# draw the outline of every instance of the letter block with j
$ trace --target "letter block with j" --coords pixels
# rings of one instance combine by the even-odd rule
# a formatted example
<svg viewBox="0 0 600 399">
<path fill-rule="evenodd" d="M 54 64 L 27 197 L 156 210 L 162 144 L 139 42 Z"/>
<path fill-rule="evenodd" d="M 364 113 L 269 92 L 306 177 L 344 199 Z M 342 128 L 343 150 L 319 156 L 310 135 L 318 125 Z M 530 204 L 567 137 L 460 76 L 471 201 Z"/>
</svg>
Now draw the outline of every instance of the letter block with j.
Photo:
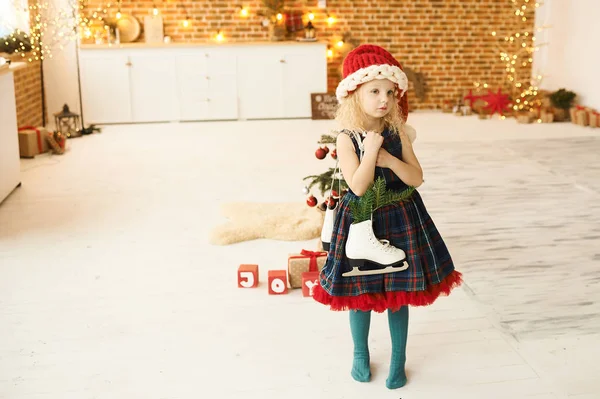
<svg viewBox="0 0 600 399">
<path fill-rule="evenodd" d="M 259 276 L 258 265 L 254 264 L 241 264 L 238 269 L 238 287 L 243 288 L 254 288 L 258 286 Z"/>
</svg>

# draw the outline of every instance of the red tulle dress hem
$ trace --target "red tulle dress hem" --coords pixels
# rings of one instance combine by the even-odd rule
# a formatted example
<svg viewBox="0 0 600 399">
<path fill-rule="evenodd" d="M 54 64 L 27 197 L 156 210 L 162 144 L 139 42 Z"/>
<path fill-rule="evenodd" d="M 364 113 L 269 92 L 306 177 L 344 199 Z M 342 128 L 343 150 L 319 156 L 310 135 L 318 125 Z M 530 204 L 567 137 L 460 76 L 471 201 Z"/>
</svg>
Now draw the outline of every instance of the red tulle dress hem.
<svg viewBox="0 0 600 399">
<path fill-rule="evenodd" d="M 368 293 L 355 296 L 332 296 L 328 293 L 319 285 L 314 287 L 313 298 L 318 302 L 330 306 L 331 310 L 338 311 L 350 310 L 373 311 L 380 313 L 389 309 L 395 311 L 406 305 L 411 306 L 424 306 L 431 305 L 439 296 L 443 295 L 447 296 L 455 288 L 462 284 L 462 275 L 459 271 L 454 270 L 443 280 L 438 284 L 429 287 L 423 291 L 395 291 L 380 293 Z"/>
</svg>

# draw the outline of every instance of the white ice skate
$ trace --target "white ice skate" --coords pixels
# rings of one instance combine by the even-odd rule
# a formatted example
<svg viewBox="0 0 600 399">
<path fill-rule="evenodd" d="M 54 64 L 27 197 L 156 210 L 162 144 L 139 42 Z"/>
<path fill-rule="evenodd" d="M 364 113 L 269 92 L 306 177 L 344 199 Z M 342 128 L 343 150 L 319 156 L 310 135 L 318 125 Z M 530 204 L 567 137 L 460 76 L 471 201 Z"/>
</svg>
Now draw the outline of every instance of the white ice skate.
<svg viewBox="0 0 600 399">
<path fill-rule="evenodd" d="M 336 203 L 336 207 L 330 210 L 328 206 L 325 213 L 324 221 L 321 234 L 321 238 L 322 246 L 324 251 L 329 251 L 335 218 L 337 213 L 338 206 Z"/>
<path fill-rule="evenodd" d="M 397 272 L 406 270 L 409 266 L 406 260 L 406 255 L 404 251 L 389 244 L 388 240 L 378 240 L 374 234 L 371 220 L 367 220 L 362 222 L 351 225 L 349 231 L 345 249 L 352 270 L 341 275 L 345 277 L 381 274 Z M 379 266 L 375 268 L 365 269 L 364 265 L 366 261 Z"/>
</svg>

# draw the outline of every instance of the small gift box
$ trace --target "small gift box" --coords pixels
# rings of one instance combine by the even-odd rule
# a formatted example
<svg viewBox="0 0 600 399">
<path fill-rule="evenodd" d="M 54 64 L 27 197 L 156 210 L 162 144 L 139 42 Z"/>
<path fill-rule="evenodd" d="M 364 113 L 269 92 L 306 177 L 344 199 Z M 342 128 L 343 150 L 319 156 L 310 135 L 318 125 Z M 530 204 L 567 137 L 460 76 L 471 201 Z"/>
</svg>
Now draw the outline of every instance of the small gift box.
<svg viewBox="0 0 600 399">
<path fill-rule="evenodd" d="M 588 112 L 583 106 L 580 110 L 579 108 L 575 113 L 575 123 L 580 126 L 588 126 L 589 123 Z"/>
<path fill-rule="evenodd" d="M 592 127 L 600 127 L 600 113 L 593 111 L 593 112 L 589 114 L 589 126 Z"/>
<path fill-rule="evenodd" d="M 300 288 L 303 286 L 302 279 L 302 274 L 306 272 L 319 272 L 323 267 L 327 258 L 327 252 L 322 251 L 316 252 L 314 251 L 302 250 L 300 254 L 291 254 L 288 258 L 288 274 L 290 286 L 293 288 Z"/>
<path fill-rule="evenodd" d="M 569 111 L 570 116 L 570 120 L 574 123 L 576 122 L 576 113 L 578 110 L 577 106 L 573 106 L 575 107 L 571 107 Z"/>
<path fill-rule="evenodd" d="M 449 100 L 445 100 L 442 105 L 442 112 L 447 113 L 451 113 L 452 111 L 452 105 L 450 101 Z"/>
<path fill-rule="evenodd" d="M 542 123 L 552 123 L 554 120 L 554 114 L 551 112 L 546 111 L 542 110 L 541 113 L 540 118 Z"/>
<path fill-rule="evenodd" d="M 517 122 L 520 123 L 526 124 L 531 123 L 535 119 L 535 115 L 532 113 L 522 113 L 516 115 Z"/>
<path fill-rule="evenodd" d="M 27 158 L 31 158 L 43 153 L 49 151 L 49 145 L 46 138 L 49 134 L 45 128 L 42 127 L 26 126 L 18 129 L 18 136 L 20 157 Z"/>
</svg>

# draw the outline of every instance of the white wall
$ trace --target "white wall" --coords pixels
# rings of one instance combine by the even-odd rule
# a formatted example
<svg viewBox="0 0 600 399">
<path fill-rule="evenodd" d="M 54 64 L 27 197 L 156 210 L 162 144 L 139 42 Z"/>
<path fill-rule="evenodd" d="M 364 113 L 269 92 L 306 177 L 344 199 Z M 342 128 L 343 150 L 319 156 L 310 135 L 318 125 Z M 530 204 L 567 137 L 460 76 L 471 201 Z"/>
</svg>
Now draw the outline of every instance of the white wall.
<svg viewBox="0 0 600 399">
<path fill-rule="evenodd" d="M 20 181 L 20 172 L 19 149 L 17 129 L 16 105 L 13 72 L 4 71 L 0 73 L 0 202 L 13 191 Z"/>
<path fill-rule="evenodd" d="M 539 7 L 536 16 L 536 26 L 550 26 L 550 28 L 540 32 L 536 32 L 536 37 L 539 44 L 546 42 L 534 56 L 533 71 L 534 75 L 540 74 L 544 76 L 541 88 L 548 90 L 555 90 L 562 88 L 573 91 L 578 94 L 578 101 L 582 104 L 600 110 L 600 0 L 544 0 L 544 4 Z"/>
<path fill-rule="evenodd" d="M 50 127 L 54 127 L 54 113 L 60 112 L 65 103 L 69 105 L 71 111 L 81 115 L 77 61 L 77 44 L 75 40 L 61 41 L 65 48 L 61 49 L 57 44 L 52 50 L 53 58 L 44 58 L 43 67 L 45 96 L 46 100 L 48 125 Z M 65 10 L 72 6 L 73 2 L 68 0 L 49 0 L 50 6 L 48 8 L 51 13 L 55 10 Z M 50 30 L 44 34 L 56 34 Z"/>
</svg>

